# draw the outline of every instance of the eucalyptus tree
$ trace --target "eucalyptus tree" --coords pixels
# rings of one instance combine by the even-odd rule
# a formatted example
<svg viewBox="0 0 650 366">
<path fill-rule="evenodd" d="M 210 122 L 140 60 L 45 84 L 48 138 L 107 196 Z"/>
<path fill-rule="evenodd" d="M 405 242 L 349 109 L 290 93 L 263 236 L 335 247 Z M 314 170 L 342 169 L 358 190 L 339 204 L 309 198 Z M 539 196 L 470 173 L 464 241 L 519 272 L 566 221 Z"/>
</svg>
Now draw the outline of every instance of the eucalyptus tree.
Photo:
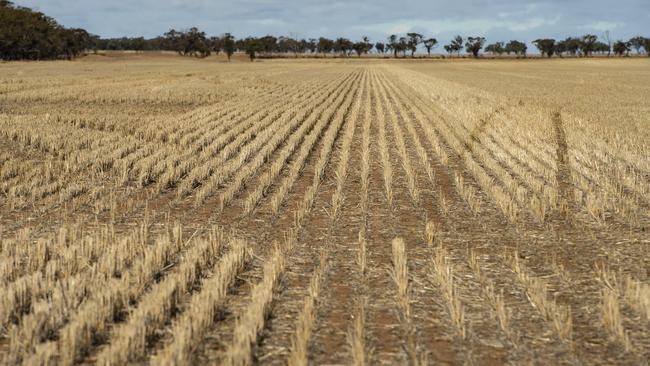
<svg viewBox="0 0 650 366">
<path fill-rule="evenodd" d="M 330 39 L 324 37 L 320 37 L 317 44 L 317 51 L 322 54 L 327 54 L 331 52 L 334 48 L 334 43 L 335 42 Z"/>
<path fill-rule="evenodd" d="M 258 53 L 264 50 L 264 42 L 260 39 L 252 37 L 248 37 L 245 39 L 238 41 L 238 47 L 243 50 L 249 56 L 251 63 L 255 59 Z"/>
<path fill-rule="evenodd" d="M 235 41 L 235 37 L 230 33 L 225 33 L 221 40 L 223 52 L 227 54 L 228 61 L 230 61 L 233 54 L 234 54 L 236 47 Z"/>
<path fill-rule="evenodd" d="M 502 55 L 506 50 L 505 45 L 504 47 L 504 42 L 496 42 L 491 44 L 490 44 L 485 47 L 485 52 L 488 52 L 493 54 Z"/>
<path fill-rule="evenodd" d="M 437 46 L 438 42 L 436 38 L 428 38 L 423 41 L 423 44 L 427 51 L 427 53 L 430 57 L 431 53 L 431 50 Z"/>
<path fill-rule="evenodd" d="M 641 54 L 641 50 L 644 46 L 645 40 L 645 38 L 641 36 L 635 36 L 628 41 L 631 47 L 635 49 L 636 53 L 640 55 Z"/>
<path fill-rule="evenodd" d="M 458 35 L 452 39 L 449 44 L 444 47 L 446 51 L 450 53 L 450 55 L 454 52 L 456 52 L 460 57 L 460 53 L 463 48 L 463 38 L 459 35 Z"/>
<path fill-rule="evenodd" d="M 527 47 L 526 43 L 515 40 L 512 40 L 506 44 L 505 47 L 505 51 L 507 54 L 514 53 L 518 56 L 526 56 L 527 48 Z"/>
<path fill-rule="evenodd" d="M 613 45 L 612 49 L 615 55 L 622 56 L 627 56 L 631 50 L 631 46 L 629 42 L 621 41 L 623 40 L 617 40 Z"/>
<path fill-rule="evenodd" d="M 397 54 L 399 50 L 398 41 L 398 36 L 394 34 L 393 34 L 388 37 L 388 45 L 390 50 L 392 50 L 395 58 L 397 57 Z"/>
<path fill-rule="evenodd" d="M 596 35 L 591 34 L 587 34 L 582 37 L 581 42 L 581 49 L 584 56 L 590 56 L 594 50 L 594 44 L 597 42 L 598 38 Z"/>
<path fill-rule="evenodd" d="M 411 57 L 414 57 L 414 55 L 417 50 L 418 45 L 423 42 L 423 35 L 418 33 L 412 32 L 408 33 L 407 34 L 407 44 L 406 48 L 411 51 Z"/>
<path fill-rule="evenodd" d="M 376 42 L 374 46 L 378 53 L 384 54 L 385 50 L 386 52 L 385 45 L 385 44 L 381 42 Z"/>
<path fill-rule="evenodd" d="M 556 41 L 553 39 L 537 39 L 532 42 L 538 49 L 542 55 L 546 55 L 548 58 L 552 57 L 555 52 Z"/>
<path fill-rule="evenodd" d="M 466 49 L 467 52 L 472 54 L 474 57 L 478 57 L 479 53 L 483 47 L 483 46 L 485 42 L 485 38 L 483 37 L 468 37 L 465 45 Z"/>
<path fill-rule="evenodd" d="M 408 43 L 408 39 L 405 37 L 400 37 L 398 43 L 397 42 L 398 50 L 403 53 L 403 57 L 406 57 L 406 52 L 409 47 Z"/>
</svg>

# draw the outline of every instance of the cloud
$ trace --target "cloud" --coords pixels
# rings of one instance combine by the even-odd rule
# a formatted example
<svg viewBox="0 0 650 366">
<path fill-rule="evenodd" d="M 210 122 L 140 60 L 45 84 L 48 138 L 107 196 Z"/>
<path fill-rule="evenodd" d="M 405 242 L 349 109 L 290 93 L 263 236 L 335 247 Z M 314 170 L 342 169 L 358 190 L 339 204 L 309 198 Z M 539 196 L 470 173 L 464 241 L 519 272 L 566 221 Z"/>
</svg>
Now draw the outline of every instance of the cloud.
<svg viewBox="0 0 650 366">
<path fill-rule="evenodd" d="M 616 4 L 603 0 L 458 0 L 452 1 L 430 0 L 335 0 L 329 1 L 313 0 L 124 0 L 13 0 L 19 5 L 38 8 L 64 25 L 72 27 L 81 27 L 105 37 L 130 36 L 155 37 L 171 28 L 182 29 L 196 26 L 212 35 L 230 32 L 240 37 L 270 34 L 279 35 L 291 34 L 306 38 L 322 36 L 331 37 L 344 36 L 355 40 L 365 35 L 374 40 L 383 40 L 388 34 L 415 31 L 435 37 L 444 42 L 456 34 L 485 36 L 490 41 L 516 39 L 528 41 L 541 37 L 562 38 L 587 32 L 600 33 L 605 30 L 611 30 L 614 37 L 623 39 L 639 34 L 650 36 L 647 25 L 650 21 L 650 3 L 646 0 L 617 0 Z"/>
<path fill-rule="evenodd" d="M 552 26 L 558 24 L 559 18 L 557 16 L 553 18 L 533 17 L 528 19 L 516 20 L 508 20 L 488 18 L 456 19 L 434 19 L 430 20 L 422 19 L 403 19 L 392 22 L 386 23 L 373 24 L 365 26 L 359 26 L 357 29 L 375 32 L 384 32 L 387 34 L 398 34 L 423 29 L 430 33 L 452 33 L 462 31 L 466 34 L 472 34 L 483 35 L 492 31 L 502 29 L 512 32 L 532 31 L 543 26 Z"/>
<path fill-rule="evenodd" d="M 589 31 L 607 31 L 607 30 L 611 31 L 625 26 L 625 23 L 621 22 L 603 21 L 599 21 L 587 24 L 578 27 L 578 29 Z"/>
</svg>

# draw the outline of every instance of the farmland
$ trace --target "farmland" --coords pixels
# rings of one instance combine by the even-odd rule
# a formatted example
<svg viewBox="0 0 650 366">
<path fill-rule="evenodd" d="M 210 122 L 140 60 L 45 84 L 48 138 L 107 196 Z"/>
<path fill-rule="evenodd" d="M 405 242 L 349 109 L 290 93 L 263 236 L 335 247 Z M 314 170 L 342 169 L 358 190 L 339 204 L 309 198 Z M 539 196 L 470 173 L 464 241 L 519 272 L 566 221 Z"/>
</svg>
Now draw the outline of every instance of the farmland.
<svg viewBox="0 0 650 366">
<path fill-rule="evenodd" d="M 16 62 L 0 64 L 0 355 L 3 364 L 236 364 L 541 364 L 640 365 L 650 358 L 650 129 L 650 62 L 649 58 L 540 60 L 266 60 L 259 62 L 196 60 L 170 56 L 91 56 L 72 62 Z"/>
</svg>

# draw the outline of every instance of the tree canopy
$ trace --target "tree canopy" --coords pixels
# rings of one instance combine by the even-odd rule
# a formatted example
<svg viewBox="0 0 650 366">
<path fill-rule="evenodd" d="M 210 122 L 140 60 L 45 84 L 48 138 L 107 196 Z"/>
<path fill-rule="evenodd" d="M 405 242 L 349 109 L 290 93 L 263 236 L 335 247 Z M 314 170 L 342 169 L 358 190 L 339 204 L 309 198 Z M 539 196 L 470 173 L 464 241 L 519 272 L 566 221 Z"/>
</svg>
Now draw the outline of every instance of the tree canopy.
<svg viewBox="0 0 650 366">
<path fill-rule="evenodd" d="M 65 58 L 69 59 L 77 56 L 87 48 L 93 38 L 97 38 L 82 29 L 67 29 L 60 25 L 53 19 L 40 12 L 35 12 L 28 8 L 16 6 L 11 2 L 6 0 L 0 0 L 0 59 L 11 60 L 17 60 L 24 59 L 35 60 Z"/>
<path fill-rule="evenodd" d="M 478 57 L 480 51 L 483 47 L 484 44 L 486 40 L 484 37 L 468 37 L 465 46 L 466 46 L 466 50 L 467 52 L 472 54 L 474 57 Z"/>
</svg>

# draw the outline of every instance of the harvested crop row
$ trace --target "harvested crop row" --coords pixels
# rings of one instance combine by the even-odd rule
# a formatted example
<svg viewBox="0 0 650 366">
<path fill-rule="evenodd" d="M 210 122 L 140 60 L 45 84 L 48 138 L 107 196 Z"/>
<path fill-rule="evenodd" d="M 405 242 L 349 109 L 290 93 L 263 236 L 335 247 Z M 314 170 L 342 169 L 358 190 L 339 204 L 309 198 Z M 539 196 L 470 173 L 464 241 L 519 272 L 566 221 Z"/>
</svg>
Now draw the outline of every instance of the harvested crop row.
<svg viewBox="0 0 650 366">
<path fill-rule="evenodd" d="M 213 272 L 217 274 L 215 282 L 210 283 L 216 286 L 206 291 L 217 299 L 209 298 L 207 305 L 195 304 L 205 311 L 191 316 L 214 314 L 214 304 L 224 298 L 227 289 L 244 265 L 247 259 L 247 252 L 246 243 L 235 241 L 227 255 L 219 259 L 223 239 L 220 234 L 215 240 L 207 240 L 196 243 L 185 255 L 174 271 L 166 276 L 164 280 L 151 287 L 150 291 L 141 299 L 127 321 L 113 330 L 108 346 L 98 356 L 98 362 L 102 364 L 121 365 L 142 360 L 149 343 L 155 339 L 155 335 L 167 324 L 177 311 L 183 298 L 201 279 L 206 274 L 208 267 L 213 267 Z M 187 349 L 179 342 L 180 350 L 179 357 L 188 358 Z M 210 324 L 204 320 L 197 323 L 205 325 Z M 178 333 L 179 338 L 183 337 L 183 333 Z M 201 300 L 206 299 L 205 294 Z"/>
<path fill-rule="evenodd" d="M 413 167 L 409 156 L 406 149 L 407 149 L 403 134 L 401 129 L 397 114 L 395 110 L 395 106 L 390 102 L 387 96 L 387 92 L 380 80 L 377 80 L 375 84 L 379 86 L 379 92 L 381 104 L 384 105 L 388 113 L 383 117 L 389 120 L 392 128 L 393 134 L 402 166 L 406 175 L 406 181 L 410 197 L 414 205 L 418 206 L 420 199 L 420 191 L 417 185 L 417 180 L 416 173 Z"/>
<path fill-rule="evenodd" d="M 122 314 L 129 302 L 137 296 L 137 289 L 145 289 L 155 278 L 187 244 L 182 241 L 179 229 L 175 229 L 175 237 L 164 236 L 157 241 L 158 245 L 150 247 L 142 242 L 139 235 L 125 237 L 120 241 L 127 245 L 136 245 L 142 247 L 141 251 L 129 250 L 123 247 L 118 253 L 122 256 L 129 255 L 131 259 L 122 259 L 116 263 L 114 260 L 116 252 L 112 250 L 105 253 L 99 263 L 105 268 L 97 267 L 101 272 L 89 272 L 60 280 L 49 288 L 60 289 L 60 296 L 52 296 L 50 301 L 34 309 L 34 312 L 24 317 L 21 323 L 12 330 L 12 345 L 8 358 L 14 360 L 26 360 L 49 359 L 60 355 L 60 362 L 72 363 L 93 340 L 88 335 L 94 334 L 106 322 Z M 57 333 L 60 339 L 59 343 L 51 341 L 51 337 Z M 127 268 L 117 267 L 115 272 L 109 269 L 120 263 Z M 38 319 L 49 319 L 47 323 Z M 75 293 L 78 299 L 72 298 Z M 46 344 L 38 344 L 44 340 Z"/>
<path fill-rule="evenodd" d="M 331 117 L 333 113 L 332 109 L 327 110 L 325 106 L 336 105 L 337 101 L 332 101 L 328 100 L 324 103 L 321 103 L 316 109 L 311 111 L 309 117 L 304 123 L 309 126 L 314 123 L 310 119 L 319 120 L 317 124 L 303 141 L 297 156 L 289 169 L 289 173 L 271 200 L 274 213 L 276 213 L 281 203 L 295 181 L 310 153 L 322 134 L 326 125 L 331 121 Z M 297 135 L 293 135 L 288 141 L 276 160 L 271 165 L 270 171 L 261 178 L 256 189 L 244 200 L 244 209 L 245 213 L 250 214 L 259 201 L 280 174 L 286 163 L 297 147 L 298 141 L 293 139 Z M 339 101 L 342 101 L 344 94 L 332 94 L 339 95 Z"/>
<path fill-rule="evenodd" d="M 239 192 L 245 180 L 265 162 L 282 142 L 290 135 L 297 130 L 303 134 L 307 131 L 308 125 L 303 128 L 302 124 L 303 120 L 294 118 L 301 106 L 298 105 L 284 111 L 278 121 L 280 128 L 274 132 L 270 130 L 264 134 L 259 135 L 236 157 L 229 161 L 218 174 L 213 175 L 210 179 L 197 193 L 196 198 L 197 203 L 203 202 L 217 187 L 234 173 L 235 175 L 226 189 L 220 195 L 221 208 L 233 198 L 235 194 Z M 251 155 L 257 151 L 256 156 Z M 262 145 L 262 141 L 267 141 L 263 144 Z"/>
<path fill-rule="evenodd" d="M 211 146 L 203 151 L 199 157 L 197 162 L 192 162 L 192 168 L 180 168 L 187 173 L 178 189 L 178 195 L 181 197 L 188 195 L 194 187 L 198 186 L 203 181 L 213 174 L 216 166 L 219 166 L 229 159 L 243 144 L 258 133 L 266 125 L 257 121 L 257 118 L 268 116 L 275 107 L 279 107 L 280 103 L 263 106 L 253 114 L 247 117 L 248 123 L 244 125 L 249 129 L 245 130 L 235 130 L 228 134 L 219 136 Z M 317 90 L 324 89 L 328 91 L 330 84 L 321 86 L 323 88 L 313 88 L 311 93 L 306 96 L 307 99 L 317 94 Z M 274 122 L 274 120 L 269 120 L 269 122 Z"/>
</svg>

